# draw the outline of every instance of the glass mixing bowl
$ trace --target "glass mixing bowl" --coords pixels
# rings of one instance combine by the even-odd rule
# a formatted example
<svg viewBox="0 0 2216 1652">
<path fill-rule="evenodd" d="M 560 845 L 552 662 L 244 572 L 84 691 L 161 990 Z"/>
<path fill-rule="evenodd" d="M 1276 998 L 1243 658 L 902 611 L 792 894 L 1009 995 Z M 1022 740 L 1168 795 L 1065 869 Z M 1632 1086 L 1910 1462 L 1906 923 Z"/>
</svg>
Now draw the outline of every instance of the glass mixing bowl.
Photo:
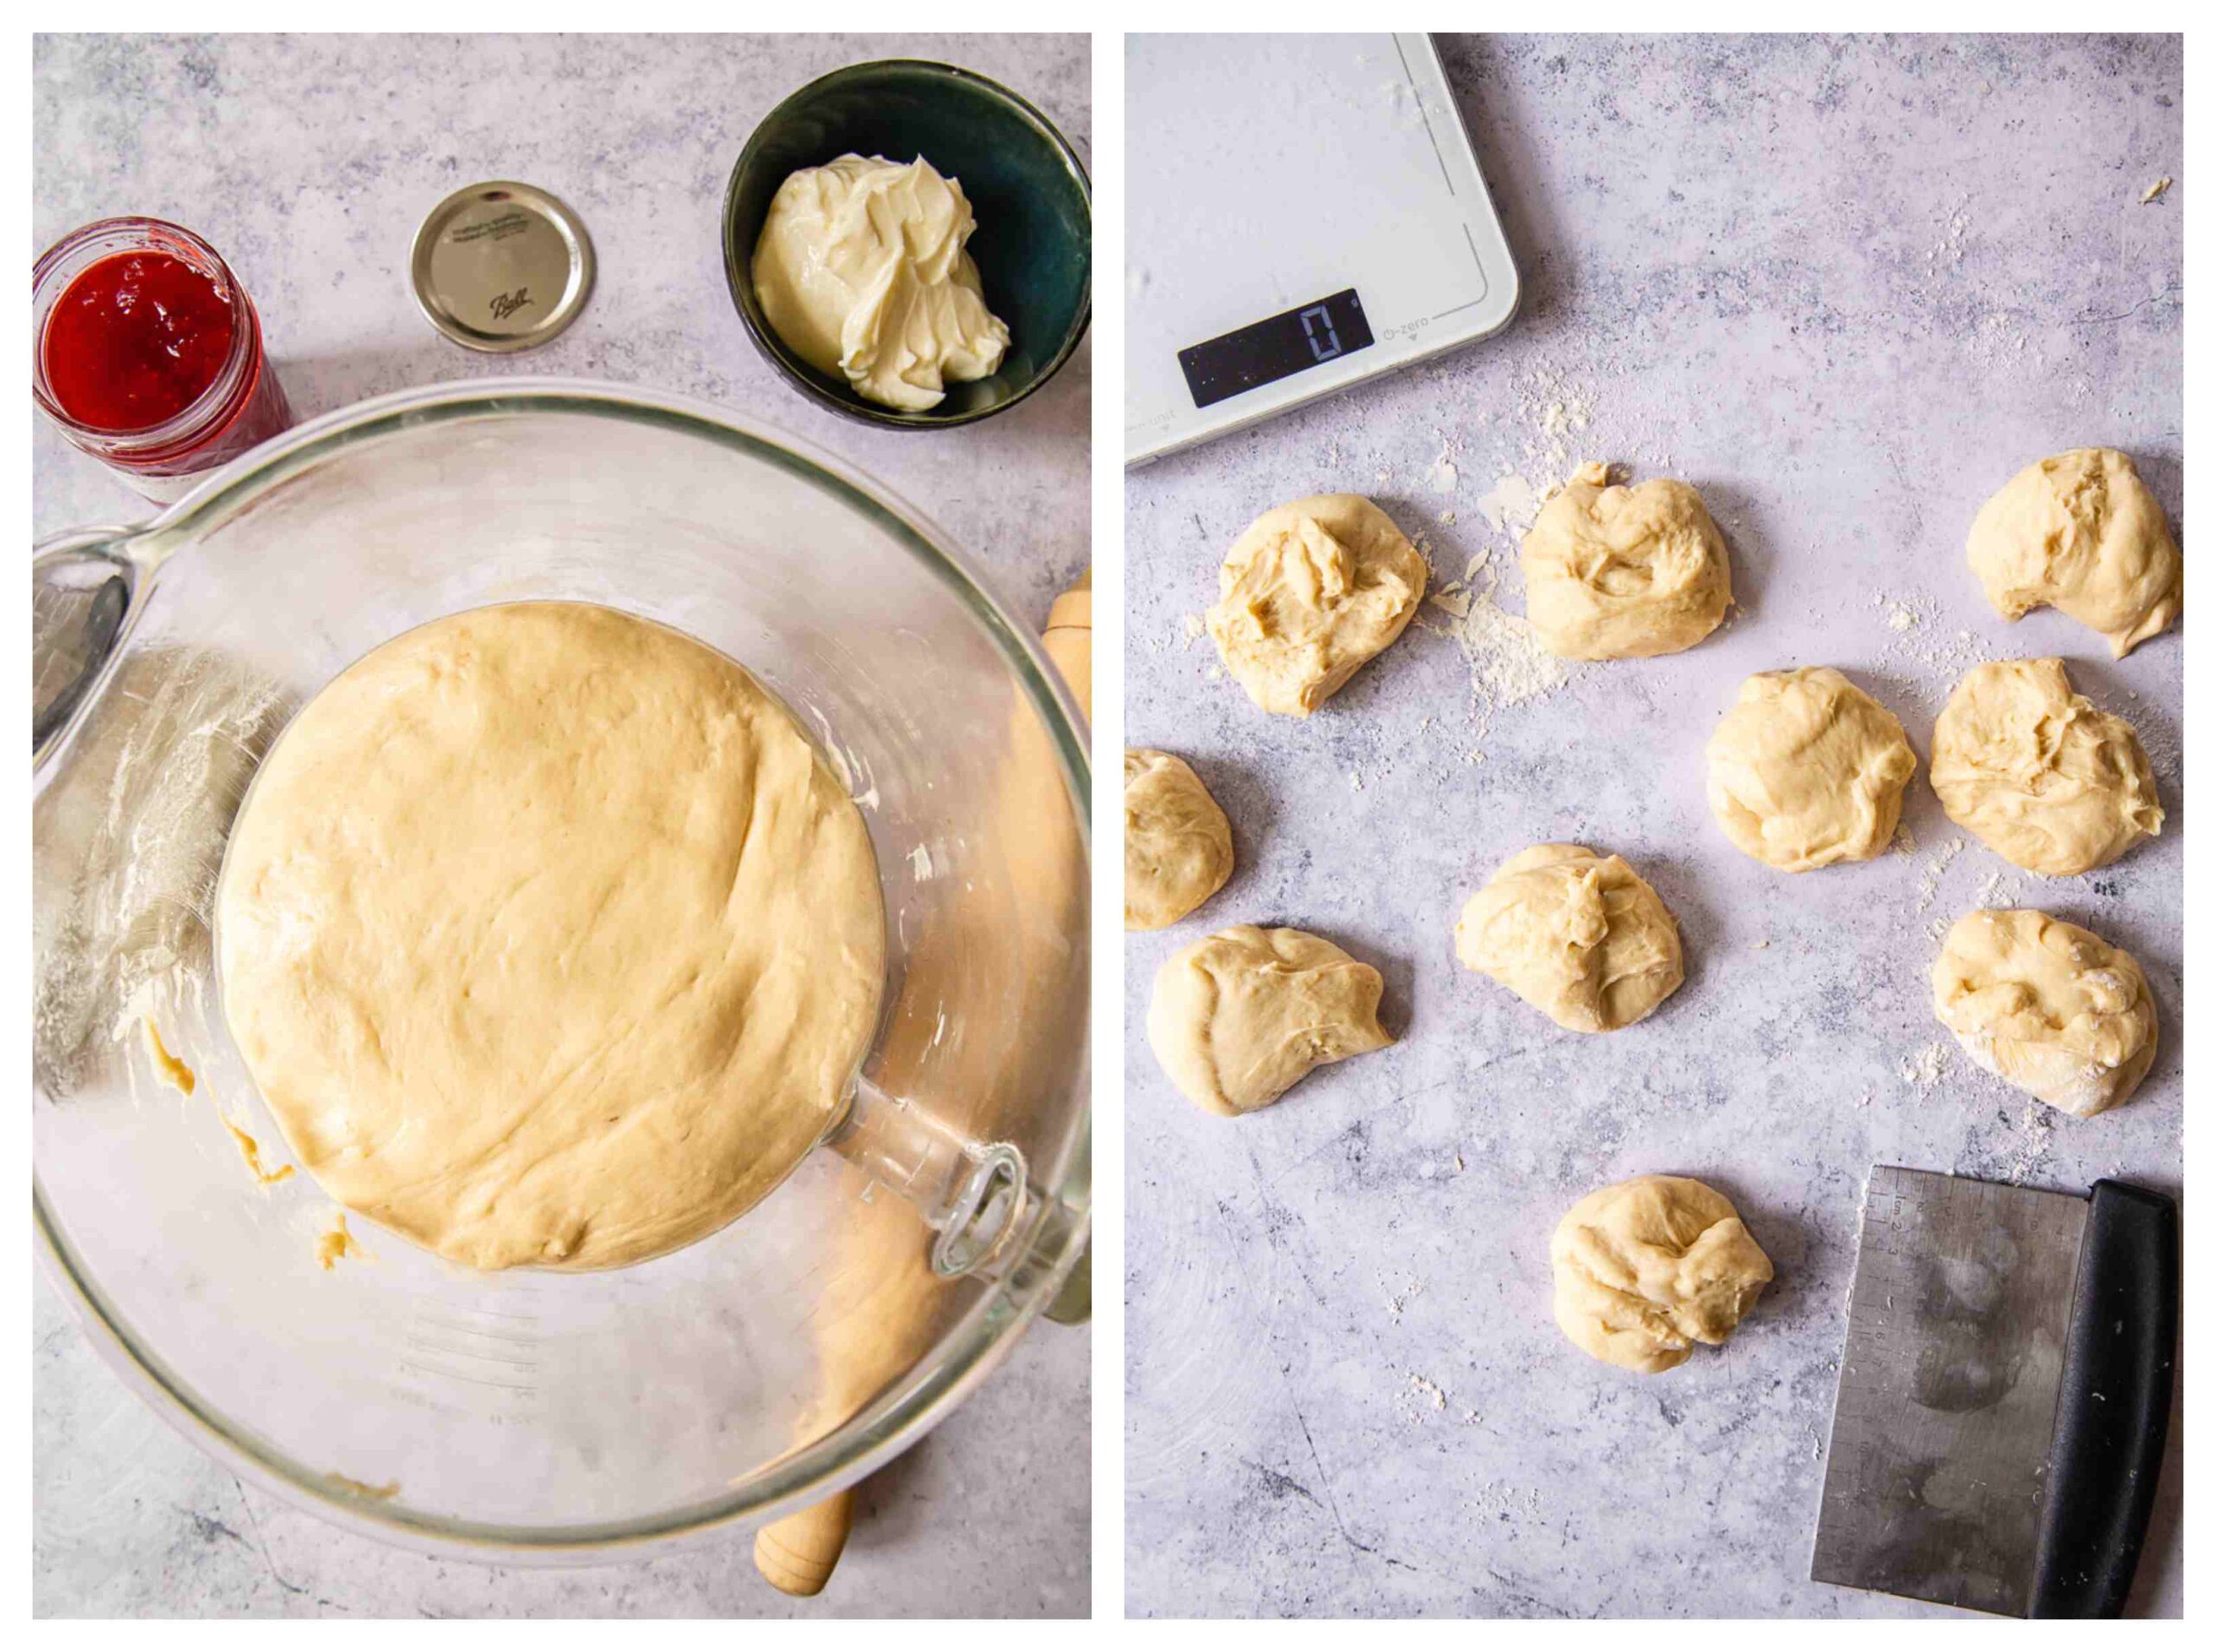
<svg viewBox="0 0 2216 1652">
<path fill-rule="evenodd" d="M 812 447 L 684 398 L 583 382 L 512 380 L 403 392 L 330 415 L 252 453 L 147 524 L 51 539 L 35 562 L 35 1219 L 50 1270 L 110 1360 L 176 1424 L 236 1471 L 339 1522 L 418 1546 L 503 1559 L 604 1558 L 808 1503 L 897 1454 L 960 1401 L 1079 1269 L 1088 1223 L 1086 754 L 1081 723 L 1040 648 L 918 512 Z M 254 1140 L 269 1172 L 290 1157 L 228 1037 L 210 955 L 210 897 L 238 799 L 290 712 L 369 648 L 432 618 L 495 601 L 554 597 L 600 601 L 673 625 L 744 663 L 809 726 L 863 808 L 882 876 L 889 936 L 886 1010 L 851 1109 L 770 1198 L 706 1241 L 611 1273 L 470 1273 L 356 1218 L 360 1255 L 319 1265 L 334 1208 L 306 1175 L 258 1183 L 229 1126 Z M 146 1016 L 199 1081 L 189 1096 L 163 1083 L 142 1027 Z"/>
</svg>

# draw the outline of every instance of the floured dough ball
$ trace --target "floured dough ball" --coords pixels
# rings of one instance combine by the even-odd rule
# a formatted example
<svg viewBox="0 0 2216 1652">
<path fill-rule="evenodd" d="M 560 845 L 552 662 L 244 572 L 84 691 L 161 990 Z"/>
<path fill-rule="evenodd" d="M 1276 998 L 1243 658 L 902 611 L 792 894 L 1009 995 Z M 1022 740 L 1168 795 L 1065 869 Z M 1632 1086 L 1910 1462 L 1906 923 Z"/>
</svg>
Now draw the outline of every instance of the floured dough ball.
<svg viewBox="0 0 2216 1652">
<path fill-rule="evenodd" d="M 1492 976 L 1567 1029 L 1591 1033 L 1616 1030 L 1643 1019 L 1681 985 L 1685 974 L 1677 922 L 1659 897 L 1621 858 L 1563 843 L 1529 848 L 1503 864 L 1485 887 L 1467 902 L 1456 929 L 1456 953 L 1465 966 Z"/>
<path fill-rule="evenodd" d="M 1694 1342 L 1717 1347 L 1726 1341 L 1773 1276 L 1773 1266 L 1725 1197 L 1696 1179 L 1646 1175 L 1600 1190 L 1579 1201 L 1560 1222 L 1550 1241 L 1557 1324 L 1579 1348 L 1597 1360 L 1649 1375 L 1685 1362 Z"/>
<path fill-rule="evenodd" d="M 467 1266 L 603 1268 L 639 1261 L 706 1236 L 765 1197 L 834 1123 L 875 1025 L 883 973 L 884 922 L 869 833 L 854 804 L 792 717 L 740 666 L 689 636 L 606 607 L 537 601 L 480 609 L 432 622 L 380 646 L 322 689 L 285 730 L 261 770 L 232 835 L 216 900 L 224 1012 L 242 1056 L 297 1159 L 335 1201 Z"/>
<path fill-rule="evenodd" d="M 1234 869 L 1233 843 L 1227 819 L 1195 773 L 1181 757 L 1157 750 L 1131 749 L 1124 757 L 1125 925 L 1128 930 L 1156 930 L 1182 920 L 1221 889 Z"/>
<path fill-rule="evenodd" d="M 1586 464 L 1540 511 L 1521 547 L 1528 617 L 1543 647 L 1556 656 L 1581 660 L 1642 658 L 1679 652 L 1697 644 L 1720 624 L 1731 601 L 1730 563 L 1723 538 L 1694 487 L 1673 479 L 1654 479 L 1633 486 L 1607 485 L 1605 465 Z"/>
<path fill-rule="evenodd" d="M 1968 558 L 1994 609 L 2011 621 L 2041 606 L 2051 606 L 2105 636 L 2116 659 L 2174 623 L 2182 607 L 2182 562 L 2165 514 L 2128 455 L 2110 448 L 2079 448 L 2039 461 L 2021 471 L 1985 504 L 1974 521 L 1968 541 Z"/>
<path fill-rule="evenodd" d="M 1156 976 L 1148 1025 L 1150 1045 L 1165 1071 L 1186 1096 L 1207 1110 L 1230 1117 L 1268 1106 L 1317 1066 L 1384 1048 L 1393 1042 L 1376 1020 L 1383 982 L 1378 972 L 1324 939 L 1297 929 L 1235 926 L 1188 947 L 1167 961 Z"/>
<path fill-rule="evenodd" d="M 1819 666 L 1755 674 L 1743 683 L 1737 703 L 1725 717 L 1708 744 L 1708 796 L 1712 813 L 1730 840 L 1748 855 L 1778 869 L 1798 873 L 1843 861 L 1865 861 L 1885 852 L 1897 826 L 1904 789 L 1916 768 L 1916 758 L 1897 718 L 1833 668 Z"/>
<path fill-rule="evenodd" d="M 2035 910 L 1972 911 L 1952 926 L 1931 972 L 1936 1013 L 1977 1066 L 2078 1118 L 2092 1116 L 2129 1098 L 2149 1070 L 2155 1052 L 2158 1017 L 2142 972 L 2135 959 L 2083 929 Z"/>
<path fill-rule="evenodd" d="M 1423 558 L 1382 509 L 1358 495 L 1312 496 L 1270 510 L 1251 524 L 1234 544 L 1220 571 L 1220 600 L 1207 614 L 1207 627 L 1227 669 L 1266 711 L 1304 717 L 1339 690 L 1358 669 L 1398 638 L 1420 604 L 1428 570 Z"/>
<path fill-rule="evenodd" d="M 2163 818 L 2148 761 L 2129 723 L 2099 710 L 2071 690 L 2063 662 L 2058 658 L 1986 663 L 1966 673 L 1936 723 L 1932 743 L 1931 783 L 1949 816 L 2014 865 L 2043 876 L 2071 876 L 2105 865 L 2160 830 Z"/>
</svg>

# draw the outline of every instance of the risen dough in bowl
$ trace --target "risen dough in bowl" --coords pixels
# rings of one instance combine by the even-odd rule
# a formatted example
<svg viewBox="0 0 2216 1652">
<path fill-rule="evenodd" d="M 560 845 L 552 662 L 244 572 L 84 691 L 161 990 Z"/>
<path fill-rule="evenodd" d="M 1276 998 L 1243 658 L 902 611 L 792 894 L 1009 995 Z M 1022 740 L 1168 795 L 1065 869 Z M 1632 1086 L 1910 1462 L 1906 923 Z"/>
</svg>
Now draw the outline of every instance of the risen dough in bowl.
<svg viewBox="0 0 2216 1652">
<path fill-rule="evenodd" d="M 883 970 L 883 922 L 875 863 L 860 813 L 789 714 L 736 664 L 681 633 L 604 607 L 538 601 L 484 608 L 434 622 L 384 644 L 332 681 L 293 721 L 260 772 L 232 837 L 217 901 L 224 1011 L 243 1057 L 299 1160 L 336 1201 L 466 1265 L 602 1268 L 636 1262 L 706 1236 L 767 1195 L 832 1124 L 873 1028 Z"/>
<path fill-rule="evenodd" d="M 1708 794 L 1712 813 L 1732 842 L 1747 854 L 1775 868 L 1798 873 L 1845 861 L 1866 861 L 1885 852 L 1897 826 L 1904 792 L 1916 763 L 1901 724 L 1884 707 L 1833 668 L 1818 666 L 1755 674 L 1708 742 Z"/>
<path fill-rule="evenodd" d="M 1931 971 L 1936 1012 L 1977 1065 L 2065 1113 L 2087 1118 L 2129 1099 L 2153 1063 L 2158 1016 L 2137 961 L 2087 930 L 2032 910 L 1984 910 L 1968 913 L 1951 928 Z"/>
<path fill-rule="evenodd" d="M 1723 538 L 1694 487 L 1671 479 L 1653 479 L 1633 486 L 1607 485 L 1605 465 L 1585 464 L 1540 511 L 1521 547 L 1528 618 L 1543 647 L 1560 657 L 1588 661 L 1654 656 L 1684 651 L 1702 640 L 1721 622 L 1731 601 L 1730 562 Z"/>
</svg>

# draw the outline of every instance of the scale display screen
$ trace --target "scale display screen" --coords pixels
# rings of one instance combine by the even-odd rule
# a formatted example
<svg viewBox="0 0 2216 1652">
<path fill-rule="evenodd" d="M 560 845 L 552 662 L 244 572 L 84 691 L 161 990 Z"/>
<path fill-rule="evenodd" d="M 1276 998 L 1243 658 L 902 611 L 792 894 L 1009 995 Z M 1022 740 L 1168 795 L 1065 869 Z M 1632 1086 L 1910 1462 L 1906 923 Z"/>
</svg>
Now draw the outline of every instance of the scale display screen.
<svg viewBox="0 0 2216 1652">
<path fill-rule="evenodd" d="M 1350 288 L 1178 351 L 1178 359 L 1196 408 L 1201 408 L 1369 347 L 1375 343 L 1357 292 Z"/>
</svg>

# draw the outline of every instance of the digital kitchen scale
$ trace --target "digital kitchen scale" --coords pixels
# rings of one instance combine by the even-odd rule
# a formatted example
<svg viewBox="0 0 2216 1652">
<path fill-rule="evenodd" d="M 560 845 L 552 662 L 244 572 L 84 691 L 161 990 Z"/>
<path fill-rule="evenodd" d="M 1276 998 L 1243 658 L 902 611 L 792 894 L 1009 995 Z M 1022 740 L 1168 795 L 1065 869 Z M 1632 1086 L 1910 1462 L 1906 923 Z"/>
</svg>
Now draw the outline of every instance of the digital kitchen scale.
<svg viewBox="0 0 2216 1652">
<path fill-rule="evenodd" d="M 1493 333 L 1511 319 L 1519 296 L 1515 266 L 1431 39 L 1427 34 L 1130 35 L 1127 47 L 1127 463 L 1136 465 L 1226 434 Z"/>
</svg>

